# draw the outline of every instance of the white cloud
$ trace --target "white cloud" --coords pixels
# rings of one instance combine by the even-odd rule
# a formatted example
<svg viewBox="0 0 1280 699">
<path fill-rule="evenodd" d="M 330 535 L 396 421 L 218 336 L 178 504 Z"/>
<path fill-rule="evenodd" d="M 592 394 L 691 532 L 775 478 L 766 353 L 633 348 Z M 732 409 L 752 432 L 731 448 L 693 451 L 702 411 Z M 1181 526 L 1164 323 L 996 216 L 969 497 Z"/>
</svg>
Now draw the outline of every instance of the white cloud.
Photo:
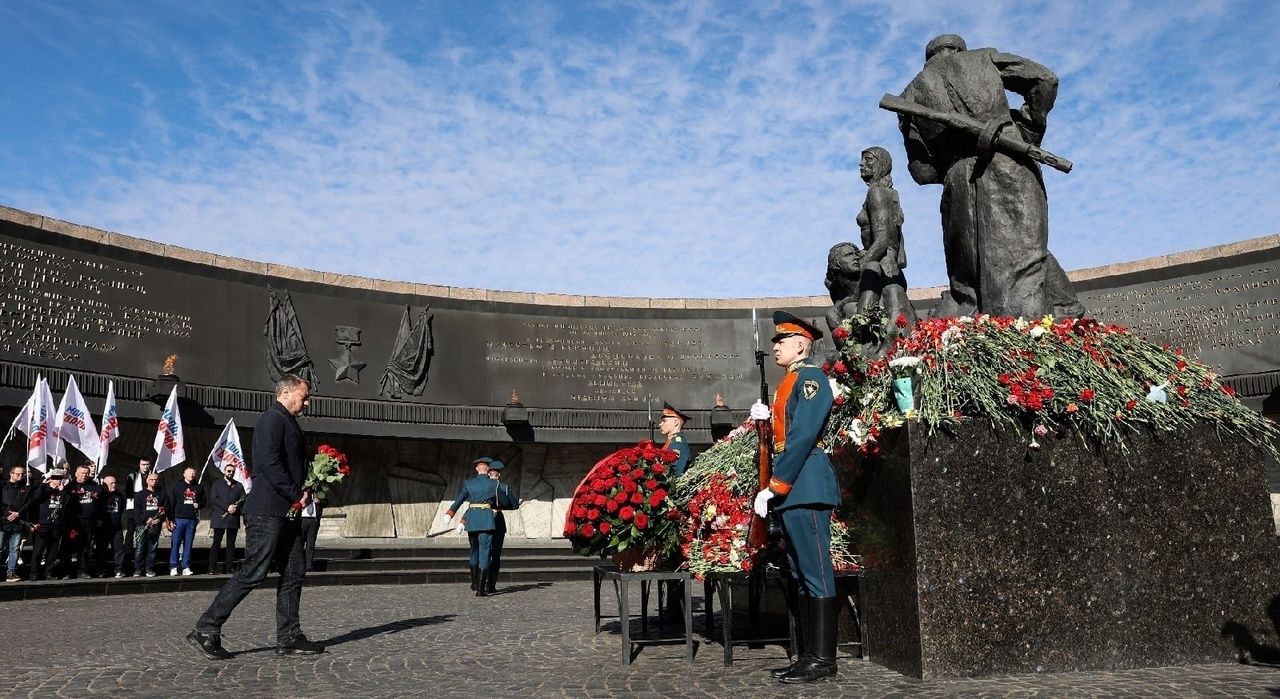
<svg viewBox="0 0 1280 699">
<path fill-rule="evenodd" d="M 65 181 L 55 176 L 0 193 L 12 205 L 168 242 L 261 260 L 377 277 L 492 288 L 620 295 L 723 296 L 821 294 L 826 249 L 858 235 L 853 219 L 865 191 L 855 172 L 858 153 L 870 144 L 890 147 L 903 200 L 913 285 L 943 282 L 936 189 L 911 183 L 894 118 L 875 107 L 882 92 L 898 92 L 920 66 L 924 41 L 943 30 L 1033 58 L 1058 71 L 1064 82 L 1045 145 L 1077 162 L 1071 176 L 1048 172 L 1052 248 L 1067 268 L 1090 266 L 1272 233 L 1280 210 L 1273 173 L 1280 133 L 1276 56 L 1255 51 L 1280 15 L 1275 4 L 1190 5 L 1019 3 L 942 6 L 932 2 L 889 2 L 850 9 L 844 3 L 590 7 L 626 22 L 587 24 L 577 6 L 520 5 L 501 23 L 485 17 L 485 44 L 463 23 L 335 5 L 316 12 L 298 8 L 267 28 L 280 43 L 226 42 L 196 52 L 150 21 L 134 17 L 116 37 L 136 36 L 180 66 L 186 82 L 180 92 L 137 83 L 145 100 L 132 133 L 106 135 L 135 145 L 102 151 L 79 144 L 98 165 Z"/>
</svg>

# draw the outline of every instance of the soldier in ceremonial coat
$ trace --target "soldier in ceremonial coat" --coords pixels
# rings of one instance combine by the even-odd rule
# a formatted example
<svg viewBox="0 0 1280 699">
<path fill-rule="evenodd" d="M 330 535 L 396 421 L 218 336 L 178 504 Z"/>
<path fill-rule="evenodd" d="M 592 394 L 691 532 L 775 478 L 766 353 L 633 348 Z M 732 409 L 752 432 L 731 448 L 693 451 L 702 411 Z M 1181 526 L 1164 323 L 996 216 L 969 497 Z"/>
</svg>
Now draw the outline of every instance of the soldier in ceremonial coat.
<svg viewBox="0 0 1280 699">
<path fill-rule="evenodd" d="M 471 567 L 472 587 L 476 592 L 476 596 L 488 596 L 492 543 L 496 525 L 494 513 L 491 503 L 496 498 L 498 481 L 489 477 L 488 472 L 493 459 L 484 456 L 473 461 L 477 474 L 464 483 L 461 491 L 445 513 L 446 519 L 452 519 L 464 501 L 470 503 L 464 520 L 470 546 L 469 562 Z"/>
<path fill-rule="evenodd" d="M 752 419 L 772 419 L 773 434 L 773 463 L 770 484 L 755 497 L 755 512 L 764 518 L 770 508 L 780 515 L 791 572 L 798 581 L 799 593 L 798 634 L 803 640 L 802 651 L 793 665 L 770 673 L 785 683 L 809 682 L 836 675 L 836 621 L 840 600 L 836 595 L 830 549 L 830 527 L 832 512 L 841 500 L 835 472 L 821 442 L 834 397 L 827 376 L 809 360 L 814 342 L 824 334 L 806 321 L 779 310 L 773 316 L 775 331 L 773 353 L 775 362 L 787 370 L 776 391 L 772 408 L 758 402 L 751 407 Z"/>
<path fill-rule="evenodd" d="M 495 526 L 492 542 L 487 591 L 490 595 L 496 591 L 496 581 L 501 565 L 501 559 L 507 527 L 503 511 L 516 509 L 521 505 L 520 501 L 514 494 L 509 487 L 500 483 L 501 472 L 504 467 L 503 461 L 493 460 L 489 465 L 488 476 L 496 483 L 495 497 L 489 502 L 494 513 Z"/>
<path fill-rule="evenodd" d="M 675 451 L 679 456 L 671 465 L 670 478 L 675 478 L 683 474 L 691 457 L 691 450 L 687 442 L 681 433 L 682 427 L 690 418 L 668 403 L 664 402 L 659 431 L 667 438 L 663 448 Z"/>
</svg>

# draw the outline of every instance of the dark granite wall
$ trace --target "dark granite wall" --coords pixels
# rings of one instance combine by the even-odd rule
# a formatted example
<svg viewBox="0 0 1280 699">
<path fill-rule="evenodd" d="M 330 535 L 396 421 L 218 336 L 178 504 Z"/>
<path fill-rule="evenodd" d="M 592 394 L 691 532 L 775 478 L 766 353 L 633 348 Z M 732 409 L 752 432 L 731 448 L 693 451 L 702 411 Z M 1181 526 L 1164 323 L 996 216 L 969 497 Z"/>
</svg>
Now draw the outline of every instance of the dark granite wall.
<svg viewBox="0 0 1280 699">
<path fill-rule="evenodd" d="M 869 646 L 874 661 L 918 678 L 1124 668 L 1231 661 L 1236 653 L 1220 632 L 1226 622 L 1238 622 L 1275 643 L 1266 605 L 1280 590 L 1277 548 L 1261 453 L 1245 444 L 1220 441 L 1211 428 L 1132 437 L 1127 454 L 1116 447 L 1093 448 L 1073 437 L 1041 438 L 1042 449 L 1028 452 L 1026 435 L 993 434 L 984 425 L 965 423 L 952 436 L 937 434 L 931 439 L 915 424 L 888 435 L 885 460 L 868 466 L 864 504 L 888 530 L 889 547 L 869 552 L 874 562 L 869 578 Z"/>
</svg>

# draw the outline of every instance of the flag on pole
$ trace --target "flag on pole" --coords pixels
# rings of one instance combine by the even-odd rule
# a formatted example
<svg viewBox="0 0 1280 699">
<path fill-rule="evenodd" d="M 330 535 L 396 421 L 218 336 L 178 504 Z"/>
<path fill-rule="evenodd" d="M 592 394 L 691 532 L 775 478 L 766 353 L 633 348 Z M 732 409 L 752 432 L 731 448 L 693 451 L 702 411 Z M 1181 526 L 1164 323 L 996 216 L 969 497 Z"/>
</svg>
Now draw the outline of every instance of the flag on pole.
<svg viewBox="0 0 1280 699">
<path fill-rule="evenodd" d="M 74 446 L 93 462 L 97 464 L 100 454 L 100 437 L 74 376 L 71 376 L 57 411 L 55 421 L 58 441 Z M 64 452 L 59 448 L 60 455 Z"/>
<path fill-rule="evenodd" d="M 99 438 L 99 457 L 97 462 L 100 474 L 108 462 L 109 446 L 119 435 L 118 413 L 114 391 L 114 381 L 109 381 L 108 391 L 102 416 L 102 426 Z"/>
<path fill-rule="evenodd" d="M 157 474 L 173 466 L 183 463 L 186 459 L 183 432 L 178 409 L 177 386 L 175 385 L 171 392 L 159 421 L 153 447 L 157 454 L 153 470 Z"/>
<path fill-rule="evenodd" d="M 56 440 L 54 426 L 55 409 L 51 393 L 46 380 L 39 376 L 32 394 L 22 412 L 17 426 L 27 437 L 27 465 L 42 472 L 46 470 L 48 457 L 54 454 L 50 449 L 50 439 Z"/>
<path fill-rule="evenodd" d="M 237 429 L 234 424 L 234 420 L 230 419 L 213 448 L 208 459 L 221 471 L 228 465 L 235 467 L 234 479 L 243 485 L 247 494 L 251 487 L 250 472 L 244 460 Z"/>
</svg>

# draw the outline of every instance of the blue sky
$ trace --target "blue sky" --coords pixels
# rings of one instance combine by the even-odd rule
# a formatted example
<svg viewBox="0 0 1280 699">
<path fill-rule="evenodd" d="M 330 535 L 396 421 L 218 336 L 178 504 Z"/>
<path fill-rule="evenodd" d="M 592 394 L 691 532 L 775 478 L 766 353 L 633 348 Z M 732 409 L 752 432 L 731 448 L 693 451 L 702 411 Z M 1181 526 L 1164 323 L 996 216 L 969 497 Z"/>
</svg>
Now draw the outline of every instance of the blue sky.
<svg viewBox="0 0 1280 699">
<path fill-rule="evenodd" d="M 123 233 L 257 260 L 390 279 L 514 290 L 638 296 L 740 297 L 822 294 L 826 252 L 834 242 L 858 239 L 854 218 L 866 191 L 856 172 L 859 152 L 870 144 L 889 147 L 904 205 L 912 287 L 944 283 L 938 204 L 940 189 L 911 183 L 894 117 L 875 106 L 882 93 L 900 91 L 922 64 L 924 43 L 939 32 L 960 32 L 972 47 L 991 46 L 1032 58 L 1056 71 L 1063 82 L 1044 146 L 1076 162 L 1072 175 L 1048 171 L 1052 249 L 1069 270 L 1280 233 L 1280 51 L 1274 50 L 1280 2 L 1181 2 L 698 2 L 220 2 L 216 3 L 13 0 L 0 4 L 0 106 L 0 203 Z"/>
</svg>

